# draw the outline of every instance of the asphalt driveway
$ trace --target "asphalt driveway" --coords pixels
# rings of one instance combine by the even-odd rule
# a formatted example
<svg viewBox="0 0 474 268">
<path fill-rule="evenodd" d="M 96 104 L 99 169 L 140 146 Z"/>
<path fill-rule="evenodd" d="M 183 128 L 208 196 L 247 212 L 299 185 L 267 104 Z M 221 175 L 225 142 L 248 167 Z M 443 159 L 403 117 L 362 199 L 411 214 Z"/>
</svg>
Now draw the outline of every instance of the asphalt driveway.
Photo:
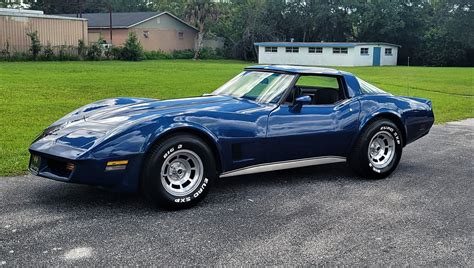
<svg viewBox="0 0 474 268">
<path fill-rule="evenodd" d="M 0 178 L 0 265 L 118 265 L 135 264 L 144 265 L 275 264 L 338 264 L 359 265 L 372 264 L 473 266 L 474 185 L 473 180 L 474 120 L 434 127 L 429 135 L 406 147 L 398 170 L 387 180 L 371 181 L 356 178 L 344 164 L 330 165 L 232 178 L 221 179 L 208 197 L 196 208 L 175 212 L 160 211 L 150 206 L 138 195 L 113 194 L 91 187 L 61 183 L 31 176 Z"/>
</svg>

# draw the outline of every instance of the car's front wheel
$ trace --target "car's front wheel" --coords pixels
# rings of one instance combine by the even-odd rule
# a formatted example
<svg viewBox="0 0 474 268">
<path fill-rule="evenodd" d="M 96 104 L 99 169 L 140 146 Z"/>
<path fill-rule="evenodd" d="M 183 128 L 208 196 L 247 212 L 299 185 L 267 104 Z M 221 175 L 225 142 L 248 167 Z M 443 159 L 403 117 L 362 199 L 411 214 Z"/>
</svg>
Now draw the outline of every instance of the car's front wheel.
<svg viewBox="0 0 474 268">
<path fill-rule="evenodd" d="M 380 119 L 369 125 L 362 133 L 353 149 L 349 158 L 349 163 L 351 167 L 355 172 L 364 177 L 374 179 L 384 178 L 390 175 L 396 168 L 401 158 L 403 146 L 401 133 L 397 126 L 391 121 L 384 119 Z"/>
<path fill-rule="evenodd" d="M 161 207 L 167 209 L 177 209 L 186 208 L 196 204 L 204 198 L 208 192 L 210 187 L 217 177 L 215 162 L 213 154 L 205 142 L 201 139 L 191 135 L 181 134 L 172 136 L 155 145 L 148 154 L 144 167 L 141 186 L 142 191 L 149 200 Z"/>
</svg>

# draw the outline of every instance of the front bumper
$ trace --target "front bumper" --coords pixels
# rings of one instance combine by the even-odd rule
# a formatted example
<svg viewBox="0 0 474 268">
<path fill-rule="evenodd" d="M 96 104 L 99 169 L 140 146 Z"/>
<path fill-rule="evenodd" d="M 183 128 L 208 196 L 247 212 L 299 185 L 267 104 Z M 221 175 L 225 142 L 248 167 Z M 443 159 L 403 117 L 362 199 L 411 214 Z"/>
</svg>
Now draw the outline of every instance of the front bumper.
<svg viewBox="0 0 474 268">
<path fill-rule="evenodd" d="M 36 151 L 30 150 L 31 155 L 29 165 L 30 172 L 34 175 L 58 181 L 98 186 L 115 191 L 126 192 L 133 192 L 138 190 L 138 185 L 140 173 L 141 159 L 139 155 L 130 156 L 125 158 L 115 159 L 90 159 L 76 160 L 65 158 Z M 127 160 L 127 165 L 119 169 L 112 169 L 108 168 L 107 163 L 114 161 L 123 161 Z"/>
</svg>

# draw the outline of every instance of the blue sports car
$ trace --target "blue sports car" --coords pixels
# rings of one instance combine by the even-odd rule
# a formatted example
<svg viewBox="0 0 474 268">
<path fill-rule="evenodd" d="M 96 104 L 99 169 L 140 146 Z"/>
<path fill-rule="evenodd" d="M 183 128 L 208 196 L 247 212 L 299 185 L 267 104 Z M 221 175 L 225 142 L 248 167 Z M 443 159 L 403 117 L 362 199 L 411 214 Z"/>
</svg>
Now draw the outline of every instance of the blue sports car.
<svg viewBox="0 0 474 268">
<path fill-rule="evenodd" d="M 212 185 L 218 178 L 315 165 L 347 161 L 354 171 L 363 177 L 376 179 L 386 177 L 394 171 L 400 161 L 403 147 L 428 133 L 434 121 L 431 101 L 419 98 L 393 96 L 349 73 L 327 68 L 288 66 L 251 66 L 212 93 L 200 97 L 166 100 L 139 98 L 117 98 L 101 100 L 77 109 L 54 123 L 35 139 L 29 149 L 31 154 L 29 169 L 33 174 L 59 181 L 94 185 L 117 191 L 142 191 L 149 200 L 161 207 L 175 209 L 191 206 L 203 199 Z"/>
</svg>

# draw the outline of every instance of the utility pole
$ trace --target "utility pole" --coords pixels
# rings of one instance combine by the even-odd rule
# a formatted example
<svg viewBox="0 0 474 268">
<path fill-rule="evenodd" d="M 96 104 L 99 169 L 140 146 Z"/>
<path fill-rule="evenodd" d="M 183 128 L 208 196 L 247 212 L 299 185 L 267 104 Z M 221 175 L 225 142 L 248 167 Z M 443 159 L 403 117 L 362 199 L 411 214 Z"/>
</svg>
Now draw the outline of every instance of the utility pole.
<svg viewBox="0 0 474 268">
<path fill-rule="evenodd" d="M 113 37 L 112 22 L 113 24 L 112 17 L 112 7 L 109 3 L 108 7 L 109 11 L 109 23 L 110 39 L 110 44 L 112 44 Z"/>
</svg>

